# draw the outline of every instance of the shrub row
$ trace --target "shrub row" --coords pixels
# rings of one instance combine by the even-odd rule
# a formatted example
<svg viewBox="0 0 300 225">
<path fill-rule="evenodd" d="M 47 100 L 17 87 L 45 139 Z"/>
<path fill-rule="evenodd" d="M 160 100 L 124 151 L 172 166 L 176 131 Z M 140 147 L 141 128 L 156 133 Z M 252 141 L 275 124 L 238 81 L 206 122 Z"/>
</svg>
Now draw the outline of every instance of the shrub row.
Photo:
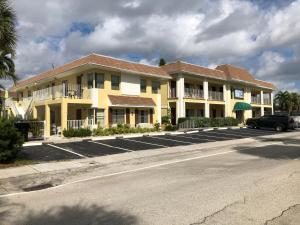
<svg viewBox="0 0 300 225">
<path fill-rule="evenodd" d="M 137 133 L 145 133 L 159 131 L 160 124 L 154 124 L 154 128 L 145 128 L 137 127 L 135 128 L 128 125 L 124 125 L 120 124 L 116 127 L 104 128 L 100 127 L 91 131 L 90 129 L 86 128 L 76 129 L 72 129 L 64 130 L 63 133 L 64 137 L 86 137 L 94 135 L 95 136 L 106 136 L 118 134 Z"/>
<path fill-rule="evenodd" d="M 214 118 L 195 117 L 192 117 L 188 118 L 180 118 L 178 119 L 178 123 L 180 124 L 186 121 L 194 121 L 195 127 L 199 128 L 204 127 L 223 127 L 232 126 L 236 126 L 239 124 L 239 120 L 235 118 L 231 117 L 227 117 L 223 118 L 224 117 Z"/>
<path fill-rule="evenodd" d="M 92 131 L 90 129 L 86 128 L 82 128 L 78 129 L 73 129 L 63 130 L 63 133 L 64 137 L 87 137 L 92 135 Z"/>
<path fill-rule="evenodd" d="M 159 131 L 159 124 L 155 124 L 154 127 L 155 128 L 143 128 L 139 127 L 133 128 L 135 127 L 131 127 L 128 125 L 124 125 L 120 124 L 116 127 L 104 128 L 100 127 L 96 129 L 94 129 L 93 134 L 96 136 L 106 136 L 118 134 L 138 133 L 145 133 Z"/>
</svg>

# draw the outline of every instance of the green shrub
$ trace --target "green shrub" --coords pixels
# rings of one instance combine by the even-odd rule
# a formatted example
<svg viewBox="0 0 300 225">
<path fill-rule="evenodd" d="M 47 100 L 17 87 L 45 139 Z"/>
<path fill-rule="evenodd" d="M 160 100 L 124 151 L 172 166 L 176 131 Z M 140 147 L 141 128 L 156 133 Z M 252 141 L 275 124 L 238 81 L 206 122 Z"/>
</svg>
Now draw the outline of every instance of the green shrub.
<svg viewBox="0 0 300 225">
<path fill-rule="evenodd" d="M 179 124 L 186 121 L 194 121 L 195 125 L 196 128 L 211 127 L 222 127 L 233 126 L 237 126 L 239 123 L 240 122 L 236 119 L 232 117 L 228 117 L 222 118 L 224 117 L 214 118 L 196 117 L 192 117 L 188 118 L 180 118 L 177 120 L 181 122 Z"/>
<path fill-rule="evenodd" d="M 173 124 L 169 124 L 165 126 L 165 131 L 173 131 L 177 130 L 177 126 L 171 125 Z"/>
<path fill-rule="evenodd" d="M 87 137 L 92 135 L 92 131 L 91 130 L 87 128 L 74 129 L 70 128 L 72 129 L 65 130 L 67 129 L 63 130 L 63 133 L 64 137 L 70 138 L 71 137 Z"/>
<path fill-rule="evenodd" d="M 170 124 L 171 117 L 169 116 L 171 115 L 164 115 L 166 116 L 162 116 L 161 119 L 161 123 L 164 124 Z"/>
<path fill-rule="evenodd" d="M 124 125 L 120 124 L 115 127 L 103 128 L 99 127 L 99 128 L 93 130 L 94 137 L 95 136 L 106 136 L 120 134 L 137 133 L 141 133 L 154 132 L 159 130 L 160 123 L 157 124 L 154 124 L 154 128 L 148 128 L 134 127 L 130 127 L 130 125 L 126 124 Z"/>
<path fill-rule="evenodd" d="M 0 118 L 0 161 L 1 163 L 5 163 L 13 161 L 17 158 L 18 153 L 19 153 L 23 143 L 23 137 L 20 132 L 18 132 L 14 125 L 14 121 L 10 119 L 2 118 Z"/>
</svg>

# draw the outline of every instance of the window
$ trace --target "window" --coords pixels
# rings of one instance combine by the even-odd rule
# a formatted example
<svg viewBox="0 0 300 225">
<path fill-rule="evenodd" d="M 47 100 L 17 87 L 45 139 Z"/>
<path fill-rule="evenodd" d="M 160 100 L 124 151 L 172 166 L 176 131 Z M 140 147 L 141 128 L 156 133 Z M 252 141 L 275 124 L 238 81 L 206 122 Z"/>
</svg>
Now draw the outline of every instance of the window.
<svg viewBox="0 0 300 225">
<path fill-rule="evenodd" d="M 63 93 L 63 97 L 67 97 L 68 95 L 68 82 L 69 81 L 66 80 L 62 81 Z"/>
<path fill-rule="evenodd" d="M 148 123 L 148 112 L 144 110 L 140 110 L 139 124 L 140 123 Z"/>
<path fill-rule="evenodd" d="M 104 88 L 104 74 L 98 73 L 96 73 L 95 76 L 95 84 L 96 88 Z"/>
<path fill-rule="evenodd" d="M 186 117 L 194 117 L 194 109 L 186 109 Z"/>
<path fill-rule="evenodd" d="M 124 116 L 125 117 L 124 109 L 113 109 L 112 112 L 112 123 L 115 124 L 124 124 L 125 122 Z"/>
<path fill-rule="evenodd" d="M 28 97 L 31 97 L 32 95 L 32 91 L 30 90 L 28 90 Z"/>
<path fill-rule="evenodd" d="M 140 82 L 140 86 L 141 92 L 146 93 L 146 86 L 147 88 L 146 80 L 145 79 L 141 79 Z"/>
<path fill-rule="evenodd" d="M 119 90 L 120 88 L 120 76 L 112 75 L 111 78 L 111 89 L 114 90 Z"/>
<path fill-rule="evenodd" d="M 152 93 L 153 93 L 157 94 L 160 88 L 160 83 L 157 81 L 152 81 Z"/>
<path fill-rule="evenodd" d="M 91 73 L 87 75 L 87 79 L 88 89 L 94 88 L 94 83 L 93 85 L 94 81 L 94 75 L 95 74 Z"/>
</svg>

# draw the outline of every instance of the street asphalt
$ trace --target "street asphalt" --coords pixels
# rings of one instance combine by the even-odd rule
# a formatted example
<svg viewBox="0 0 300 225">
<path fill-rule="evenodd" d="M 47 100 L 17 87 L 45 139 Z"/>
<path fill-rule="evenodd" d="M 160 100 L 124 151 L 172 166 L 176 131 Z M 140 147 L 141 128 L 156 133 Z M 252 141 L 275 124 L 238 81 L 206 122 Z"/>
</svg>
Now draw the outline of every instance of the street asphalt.
<svg viewBox="0 0 300 225">
<path fill-rule="evenodd" d="M 178 154 L 172 153 L 168 154 L 168 147 L 159 149 L 164 154 L 151 157 L 139 158 L 119 164 L 108 165 L 89 173 L 81 174 L 76 181 L 52 188 L 0 197 L 0 225 L 96 225 L 100 224 L 109 225 L 181 225 L 185 224 L 234 225 L 300 225 L 300 137 L 296 134 L 282 138 L 270 131 L 242 130 L 235 131 L 214 131 L 202 133 L 198 133 L 173 137 L 163 136 L 159 139 L 147 137 L 133 139 L 168 146 L 172 143 L 181 146 L 183 150 L 187 146 L 193 146 L 187 142 L 199 138 L 199 142 L 214 136 L 214 140 L 221 138 L 233 140 L 232 145 L 207 149 L 197 148 Z M 135 152 L 144 148 L 144 144 L 131 147 L 124 139 L 115 141 L 101 141 L 101 144 L 89 143 L 87 156 L 98 155 L 98 148 L 105 145 L 105 151 L 119 151 L 123 148 Z M 62 144 L 61 147 L 71 149 L 81 154 L 85 153 L 84 143 L 79 144 Z M 240 136 L 247 136 L 251 134 L 257 138 L 252 144 L 242 144 Z M 261 133 L 265 133 L 273 134 L 271 138 L 261 137 Z M 109 146 L 118 147 L 113 150 Z M 181 142 L 172 142 L 173 139 Z"/>
</svg>

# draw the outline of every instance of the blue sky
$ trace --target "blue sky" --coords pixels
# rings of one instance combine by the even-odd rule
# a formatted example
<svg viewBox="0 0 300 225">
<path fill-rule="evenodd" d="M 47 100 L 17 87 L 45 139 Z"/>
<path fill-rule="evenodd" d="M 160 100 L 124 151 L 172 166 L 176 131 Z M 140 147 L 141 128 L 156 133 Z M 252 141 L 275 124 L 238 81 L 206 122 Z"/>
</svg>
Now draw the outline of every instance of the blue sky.
<svg viewBox="0 0 300 225">
<path fill-rule="evenodd" d="M 11 0 L 18 16 L 18 23 L 17 28 L 19 36 L 16 63 L 18 75 L 23 79 L 50 69 L 52 64 L 58 66 L 75 59 L 93 52 L 131 60 L 143 63 L 156 65 L 160 57 L 164 57 L 167 61 L 182 60 L 197 64 L 214 68 L 218 64 L 230 63 L 247 68 L 258 79 L 274 82 L 279 89 L 293 91 L 300 90 L 300 30 L 300 0 L 214 0 L 189 0 L 185 1 L 177 0 L 170 1 L 152 0 L 116 0 L 112 1 L 100 0 L 70 0 L 66 1 L 56 0 L 23 0 Z"/>
</svg>

